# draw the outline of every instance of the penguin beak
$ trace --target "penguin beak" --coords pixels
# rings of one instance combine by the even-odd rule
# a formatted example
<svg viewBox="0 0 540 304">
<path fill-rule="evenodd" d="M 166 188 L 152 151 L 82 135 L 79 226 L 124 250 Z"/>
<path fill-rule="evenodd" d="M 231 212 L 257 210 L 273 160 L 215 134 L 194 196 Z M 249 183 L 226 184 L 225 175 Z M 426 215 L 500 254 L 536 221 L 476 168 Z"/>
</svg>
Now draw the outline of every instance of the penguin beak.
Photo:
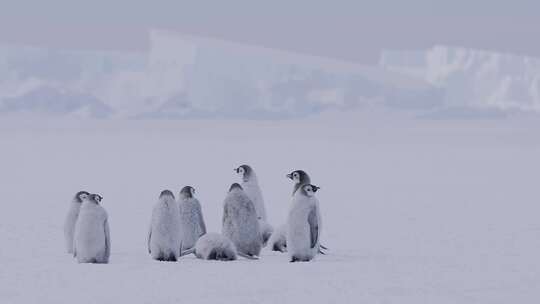
<svg viewBox="0 0 540 304">
<path fill-rule="evenodd" d="M 286 175 L 286 177 L 292 180 L 292 174 L 290 173 Z"/>
</svg>

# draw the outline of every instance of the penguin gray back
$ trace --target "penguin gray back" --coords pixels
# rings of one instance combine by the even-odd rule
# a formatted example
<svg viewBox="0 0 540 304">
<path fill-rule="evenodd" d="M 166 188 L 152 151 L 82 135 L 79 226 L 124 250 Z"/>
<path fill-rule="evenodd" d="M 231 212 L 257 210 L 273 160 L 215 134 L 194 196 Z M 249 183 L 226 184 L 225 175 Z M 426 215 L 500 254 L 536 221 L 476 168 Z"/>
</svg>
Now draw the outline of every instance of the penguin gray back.
<svg viewBox="0 0 540 304">
<path fill-rule="evenodd" d="M 181 232 L 181 236 L 183 249 L 188 249 L 194 246 L 197 240 L 206 233 L 206 227 L 203 216 L 201 204 L 198 199 L 194 197 L 195 189 L 190 186 L 185 186 L 180 192 L 178 203 L 179 203 Z"/>
<path fill-rule="evenodd" d="M 237 251 L 252 256 L 258 256 L 262 247 L 262 237 L 256 211 L 253 203 L 245 193 L 240 185 L 235 183 L 231 185 L 230 190 L 224 201 L 224 208 L 222 232 L 224 236 L 228 238 L 235 244 Z"/>
</svg>

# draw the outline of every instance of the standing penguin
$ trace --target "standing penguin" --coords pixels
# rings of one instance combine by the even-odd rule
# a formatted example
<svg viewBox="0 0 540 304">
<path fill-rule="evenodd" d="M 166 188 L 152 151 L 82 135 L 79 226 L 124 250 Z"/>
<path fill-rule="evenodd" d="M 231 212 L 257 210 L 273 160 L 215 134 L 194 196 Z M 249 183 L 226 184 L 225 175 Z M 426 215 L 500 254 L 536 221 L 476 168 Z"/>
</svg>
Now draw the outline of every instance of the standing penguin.
<svg viewBox="0 0 540 304">
<path fill-rule="evenodd" d="M 235 169 L 235 172 L 241 177 L 242 181 L 241 185 L 246 194 L 251 200 L 255 207 L 260 225 L 261 235 L 263 239 L 263 246 L 265 246 L 273 231 L 273 227 L 267 222 L 266 210 L 262 193 L 261 189 L 258 183 L 258 179 L 253 169 L 248 165 L 242 165 Z"/>
<path fill-rule="evenodd" d="M 260 226 L 257 218 L 257 214 L 253 203 L 238 183 L 232 184 L 224 201 L 224 207 L 222 233 L 225 237 L 230 239 L 236 247 L 238 252 L 251 257 L 258 256 L 262 247 L 262 239 L 260 231 Z"/>
<path fill-rule="evenodd" d="M 78 217 L 83 200 L 87 198 L 89 194 L 87 191 L 79 191 L 74 197 L 71 203 L 70 202 L 70 207 L 64 222 L 64 233 L 66 248 L 67 253 L 73 254 L 73 241 L 76 222 Z"/>
<path fill-rule="evenodd" d="M 202 213 L 202 209 L 198 199 L 194 197 L 195 189 L 190 186 L 185 186 L 180 192 L 178 201 L 180 213 L 180 227 L 182 247 L 181 250 L 189 249 L 194 246 L 199 238 L 206 233 L 206 228 Z"/>
<path fill-rule="evenodd" d="M 83 201 L 75 227 L 74 242 L 74 255 L 79 263 L 108 263 L 110 255 L 111 246 L 107 212 L 100 204 L 102 197 L 97 194 L 89 194 Z"/>
<path fill-rule="evenodd" d="M 180 254 L 181 241 L 180 236 L 180 213 L 178 205 L 172 192 L 168 190 L 163 190 L 160 194 L 159 199 L 153 209 L 150 227 L 148 235 L 148 251 L 153 259 L 161 261 L 176 261 Z"/>
<path fill-rule="evenodd" d="M 321 218 L 318 199 L 315 196 L 315 192 L 320 188 L 311 184 L 301 185 L 293 197 L 292 205 L 289 213 L 287 227 L 287 250 L 290 256 L 291 262 L 302 261 L 309 261 L 313 259 L 319 251 L 319 244 L 321 229 Z"/>
<path fill-rule="evenodd" d="M 287 230 L 287 224 L 282 224 L 284 225 L 279 226 L 271 236 L 268 242 L 269 246 L 272 251 L 287 252 L 286 236 Z M 294 196 L 295 192 L 303 185 L 312 183 L 310 177 L 305 171 L 301 170 L 296 170 L 286 175 L 286 177 L 290 179 L 294 182 L 292 194 Z"/>
</svg>

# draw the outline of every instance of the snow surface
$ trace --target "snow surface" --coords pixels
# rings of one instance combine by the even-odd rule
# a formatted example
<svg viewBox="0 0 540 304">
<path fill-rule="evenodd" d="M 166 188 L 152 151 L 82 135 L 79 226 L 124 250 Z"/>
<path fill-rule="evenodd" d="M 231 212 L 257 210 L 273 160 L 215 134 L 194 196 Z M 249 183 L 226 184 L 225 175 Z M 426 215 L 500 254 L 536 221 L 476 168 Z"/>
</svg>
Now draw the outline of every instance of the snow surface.
<svg viewBox="0 0 540 304">
<path fill-rule="evenodd" d="M 0 178 L 2 203 L 0 207 L 0 303 L 383 303 L 536 303 L 540 298 L 540 212 L 538 184 L 540 177 L 540 122 L 532 118 L 481 121 L 413 120 L 394 114 L 329 113 L 323 116 L 291 121 L 250 121 L 220 120 L 207 121 L 95 120 L 0 120 Z M 190 255 L 175 263 L 156 262 L 146 252 L 146 236 L 152 208 L 161 190 L 168 188 L 177 192 L 186 184 L 196 187 L 209 231 L 220 231 L 223 200 L 231 183 L 239 181 L 233 169 L 246 162 L 256 170 L 265 198 L 269 221 L 277 226 L 285 221 L 292 185 L 284 175 L 294 169 L 306 169 L 321 190 L 317 192 L 325 225 L 321 241 L 330 248 L 329 254 L 309 263 L 289 263 L 286 255 L 264 249 L 260 261 L 242 259 L 232 262 L 201 261 Z M 82 188 L 103 195 L 102 205 L 108 210 L 112 243 L 111 260 L 109 265 L 80 265 L 64 252 L 62 223 L 73 195 Z"/>
</svg>

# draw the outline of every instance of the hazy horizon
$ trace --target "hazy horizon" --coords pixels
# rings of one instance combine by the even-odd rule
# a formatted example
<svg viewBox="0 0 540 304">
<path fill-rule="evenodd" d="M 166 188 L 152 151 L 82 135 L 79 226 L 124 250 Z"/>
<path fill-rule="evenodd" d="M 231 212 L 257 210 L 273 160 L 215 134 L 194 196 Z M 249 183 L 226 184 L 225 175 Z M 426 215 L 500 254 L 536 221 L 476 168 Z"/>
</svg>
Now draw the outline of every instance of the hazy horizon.
<svg viewBox="0 0 540 304">
<path fill-rule="evenodd" d="M 46 3 L 31 1 L 22 1 L 10 4 L 9 9 L 0 11 L 0 45 L 11 44 L 58 48 L 101 50 L 145 50 L 149 49 L 148 31 L 155 28 L 172 30 L 184 34 L 211 38 L 367 64 L 376 64 L 382 49 L 423 49 L 440 44 L 540 57 L 540 42 L 532 37 L 540 35 L 540 20 L 536 13 L 540 5 L 532 1 L 500 1 L 496 3 L 489 1 L 438 3 L 420 0 L 397 3 L 389 1 L 342 1 L 335 3 L 304 1 L 278 1 L 271 4 L 245 1 L 235 1 L 224 3 L 191 3 L 187 1 L 167 1 L 136 3 L 122 0 L 111 3 L 101 0 L 90 3 L 75 3 L 67 1 L 50 1 Z"/>
</svg>

